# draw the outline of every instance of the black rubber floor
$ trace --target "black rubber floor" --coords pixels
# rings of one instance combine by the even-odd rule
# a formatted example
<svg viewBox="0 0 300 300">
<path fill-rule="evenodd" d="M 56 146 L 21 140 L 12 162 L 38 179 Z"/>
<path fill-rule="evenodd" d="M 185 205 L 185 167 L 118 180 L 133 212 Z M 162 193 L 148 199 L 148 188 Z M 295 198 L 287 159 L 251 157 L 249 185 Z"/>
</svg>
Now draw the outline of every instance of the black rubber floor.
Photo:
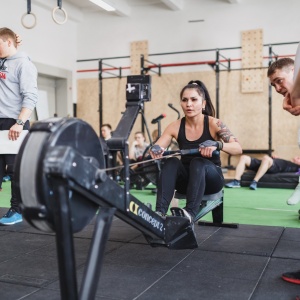
<svg viewBox="0 0 300 300">
<path fill-rule="evenodd" d="M 199 248 L 192 250 L 171 250 L 161 247 L 153 248 L 147 244 L 142 234 L 115 217 L 106 247 L 102 271 L 95 299 L 107 300 L 144 299 L 186 299 L 209 300 L 219 299 L 238 300 L 248 299 L 255 300 L 284 300 L 295 299 L 300 293 L 300 286 L 283 281 L 280 277 L 283 272 L 300 269 L 300 229 L 276 227 L 240 225 L 239 229 L 204 227 L 196 225 L 195 230 L 197 237 Z M 23 299 L 27 300 L 60 299 L 60 293 L 55 236 L 36 230 L 24 221 L 23 223 L 5 227 L 0 226 L 0 300 Z M 93 223 L 74 236 L 78 285 L 80 286 L 85 263 L 94 227 Z M 0 208 L 1 216 L 8 209 Z"/>
</svg>

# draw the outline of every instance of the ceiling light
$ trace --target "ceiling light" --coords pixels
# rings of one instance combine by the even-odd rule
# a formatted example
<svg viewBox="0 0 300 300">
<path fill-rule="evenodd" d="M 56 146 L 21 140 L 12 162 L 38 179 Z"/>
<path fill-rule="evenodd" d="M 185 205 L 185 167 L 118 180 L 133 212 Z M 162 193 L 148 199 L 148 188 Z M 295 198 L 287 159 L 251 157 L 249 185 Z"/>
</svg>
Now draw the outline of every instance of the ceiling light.
<svg viewBox="0 0 300 300">
<path fill-rule="evenodd" d="M 97 5 L 107 11 L 115 11 L 116 9 L 104 1 L 102 0 L 88 0 L 91 2 Z"/>
<path fill-rule="evenodd" d="M 203 19 L 198 19 L 196 20 L 190 20 L 187 22 L 191 23 L 202 22 L 206 21 Z"/>
</svg>

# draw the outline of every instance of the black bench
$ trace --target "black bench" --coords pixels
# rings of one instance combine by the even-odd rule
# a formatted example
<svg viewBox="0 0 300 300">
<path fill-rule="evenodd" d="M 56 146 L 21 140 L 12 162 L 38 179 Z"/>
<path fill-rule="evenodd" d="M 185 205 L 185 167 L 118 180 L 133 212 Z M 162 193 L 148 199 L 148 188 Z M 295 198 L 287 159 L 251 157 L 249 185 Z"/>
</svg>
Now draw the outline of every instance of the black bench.
<svg viewBox="0 0 300 300">
<path fill-rule="evenodd" d="M 299 175 L 295 173 L 291 172 L 287 173 L 266 174 L 258 181 L 258 187 L 273 188 L 280 188 L 295 189 L 299 182 Z M 244 172 L 244 173 L 241 178 L 241 185 L 242 187 L 250 185 L 256 173 L 253 171 L 247 170 L 249 171 Z"/>
<path fill-rule="evenodd" d="M 201 204 L 199 208 L 199 212 L 198 213 L 194 219 L 195 222 L 198 222 L 198 225 L 207 226 L 225 227 L 232 228 L 238 228 L 238 224 L 232 223 L 224 223 L 223 220 L 223 209 L 224 193 L 223 189 L 217 193 L 213 194 L 205 195 L 203 196 Z M 212 217 L 213 221 L 212 222 L 206 221 L 198 221 L 209 212 L 212 212 Z M 186 199 L 186 195 L 175 192 L 174 199 L 183 200 L 181 199 Z"/>
</svg>

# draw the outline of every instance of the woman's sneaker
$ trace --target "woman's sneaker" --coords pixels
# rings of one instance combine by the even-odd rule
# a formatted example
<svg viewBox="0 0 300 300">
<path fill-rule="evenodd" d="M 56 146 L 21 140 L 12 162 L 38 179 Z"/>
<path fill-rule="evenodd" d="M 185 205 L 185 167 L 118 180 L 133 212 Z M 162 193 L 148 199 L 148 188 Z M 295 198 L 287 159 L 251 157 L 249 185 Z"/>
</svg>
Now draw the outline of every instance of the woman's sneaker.
<svg viewBox="0 0 300 300">
<path fill-rule="evenodd" d="M 193 223 L 193 219 L 191 215 L 184 209 L 182 209 L 183 213 L 184 213 L 184 217 L 185 217 L 190 221 L 188 222 Z"/>
<path fill-rule="evenodd" d="M 188 219 L 191 225 L 192 230 L 194 231 L 194 222 L 193 217 L 189 214 L 191 213 L 189 213 L 184 209 L 182 209 L 183 213 L 184 213 L 184 217 Z"/>
<path fill-rule="evenodd" d="M 161 217 L 161 218 L 166 219 L 166 215 L 159 211 L 155 211 L 155 213 Z"/>
<path fill-rule="evenodd" d="M 225 187 L 230 188 L 238 188 L 242 187 L 240 185 L 240 181 L 235 179 L 234 180 L 226 184 L 225 183 Z"/>
<path fill-rule="evenodd" d="M 189 223 L 193 223 L 193 218 L 185 209 L 177 207 L 174 207 L 170 208 L 172 215 L 172 216 L 183 217 L 187 219 L 188 219 Z"/>
</svg>

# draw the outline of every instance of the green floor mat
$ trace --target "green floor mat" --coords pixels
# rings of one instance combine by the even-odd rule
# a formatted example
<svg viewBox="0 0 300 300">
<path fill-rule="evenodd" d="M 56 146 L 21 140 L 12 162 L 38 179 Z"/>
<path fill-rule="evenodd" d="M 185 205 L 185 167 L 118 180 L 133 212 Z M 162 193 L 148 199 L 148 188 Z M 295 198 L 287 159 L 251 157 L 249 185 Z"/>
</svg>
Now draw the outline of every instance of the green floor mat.
<svg viewBox="0 0 300 300">
<path fill-rule="evenodd" d="M 9 181 L 7 182 L 3 182 L 2 185 L 2 191 L 0 191 L 0 207 L 5 207 L 9 208 L 10 207 L 11 189 L 11 182 Z"/>
<path fill-rule="evenodd" d="M 292 206 L 286 204 L 286 201 L 293 192 L 293 189 L 284 189 L 260 188 L 254 191 L 246 188 L 234 189 L 225 189 L 225 194 L 224 199 L 225 207 L 224 218 L 226 222 L 236 222 L 242 224 L 265 225 L 273 226 L 294 227 L 299 228 L 300 226 L 299 216 L 298 212 L 300 204 Z"/>
<path fill-rule="evenodd" d="M 231 223 L 235 223 L 253 225 L 257 225 L 276 226 L 298 228 L 300 227 L 300 223 L 298 210 L 300 209 L 300 202 L 296 205 L 290 206 L 285 203 L 288 198 L 294 191 L 291 189 L 259 188 L 254 191 L 242 186 L 241 188 L 230 189 L 226 188 L 224 190 L 224 222 Z M 155 187 L 153 185 L 149 185 L 145 190 L 131 190 L 130 193 L 145 204 L 149 203 L 152 205 L 152 209 L 155 210 L 156 195 L 151 190 Z M 2 185 L 2 190 L 0 193 L 0 207 L 10 207 L 10 182 L 4 182 Z M 211 213 L 210 213 L 203 217 L 203 220 L 211 221 Z M 185 206 L 185 201 L 180 199 L 179 204 L 180 208 Z"/>
<path fill-rule="evenodd" d="M 300 224 L 299 215 L 298 211 L 300 207 L 300 203 L 292 206 L 285 204 L 288 197 L 293 193 L 292 189 L 259 188 L 254 191 L 246 187 L 231 189 L 224 189 L 224 222 L 231 223 L 235 223 L 253 225 L 277 226 L 299 228 Z M 154 211 L 155 207 L 156 196 L 148 189 L 142 191 L 132 190 L 131 193 L 137 198 L 144 203 L 151 203 Z M 203 220 L 212 221 L 211 212 L 202 218 Z M 186 201 L 182 200 L 178 203 L 180 207 L 184 207 Z"/>
</svg>

